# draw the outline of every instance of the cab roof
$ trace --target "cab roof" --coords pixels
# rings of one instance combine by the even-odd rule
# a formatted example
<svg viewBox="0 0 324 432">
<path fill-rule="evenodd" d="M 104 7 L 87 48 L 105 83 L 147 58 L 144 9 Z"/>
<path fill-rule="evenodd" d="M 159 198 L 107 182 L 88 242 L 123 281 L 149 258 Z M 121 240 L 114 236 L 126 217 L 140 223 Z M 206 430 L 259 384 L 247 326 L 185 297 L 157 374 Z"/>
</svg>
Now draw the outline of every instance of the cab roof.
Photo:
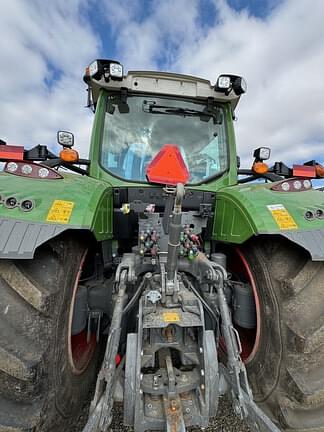
<svg viewBox="0 0 324 432">
<path fill-rule="evenodd" d="M 152 71 L 130 71 L 117 80 L 103 74 L 98 77 L 89 77 L 85 76 L 85 80 L 89 86 L 89 90 L 91 98 L 93 104 L 96 105 L 101 89 L 118 92 L 123 90 L 132 93 L 147 93 L 159 95 L 185 97 L 203 100 L 210 98 L 220 102 L 231 102 L 233 112 L 241 98 L 232 91 L 228 94 L 222 91 L 217 91 L 210 81 L 205 79 L 193 76 L 166 72 Z"/>
</svg>

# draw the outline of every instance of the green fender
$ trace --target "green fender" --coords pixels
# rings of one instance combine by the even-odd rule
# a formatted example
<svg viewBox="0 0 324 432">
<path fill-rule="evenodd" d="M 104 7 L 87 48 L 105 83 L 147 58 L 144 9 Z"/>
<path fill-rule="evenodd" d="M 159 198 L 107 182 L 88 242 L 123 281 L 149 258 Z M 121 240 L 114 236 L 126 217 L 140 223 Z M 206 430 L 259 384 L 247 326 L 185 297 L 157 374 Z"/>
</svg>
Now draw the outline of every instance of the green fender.
<svg viewBox="0 0 324 432">
<path fill-rule="evenodd" d="M 299 192 L 281 192 L 270 190 L 276 183 L 252 183 L 254 184 L 239 185 L 228 187 L 219 191 L 216 196 L 215 214 L 212 238 L 219 241 L 237 244 L 241 244 L 253 236 L 264 234 L 274 234 L 283 236 L 306 249 L 310 254 L 313 260 L 324 260 L 324 218 L 314 217 L 311 221 L 305 218 L 306 211 L 311 211 L 315 214 L 316 210 L 324 210 L 324 193 L 315 189 Z"/>
<path fill-rule="evenodd" d="M 40 179 L 33 179 L 2 173 L 0 177 L 0 258 L 32 258 L 37 247 L 53 237 L 69 229 L 80 230 L 86 230 L 92 232 L 97 241 L 111 239 L 113 235 L 113 220 L 112 189 L 109 184 L 85 176 L 63 173 L 64 178 L 52 180 Z M 33 201 L 35 205 L 31 211 L 22 211 L 19 205 L 25 198 Z M 5 203 L 10 196 L 16 198 L 18 205 L 12 209 L 7 207 Z"/>
</svg>

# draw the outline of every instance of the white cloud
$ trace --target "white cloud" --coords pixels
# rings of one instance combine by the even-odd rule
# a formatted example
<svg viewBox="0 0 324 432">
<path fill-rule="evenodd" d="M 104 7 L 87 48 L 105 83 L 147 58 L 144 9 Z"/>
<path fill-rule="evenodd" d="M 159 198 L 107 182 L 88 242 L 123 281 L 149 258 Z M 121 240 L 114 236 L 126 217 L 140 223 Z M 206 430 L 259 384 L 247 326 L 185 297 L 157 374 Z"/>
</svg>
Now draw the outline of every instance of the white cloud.
<svg viewBox="0 0 324 432">
<path fill-rule="evenodd" d="M 81 83 L 85 65 L 99 54 L 99 41 L 84 17 L 89 4 L 84 0 L 70 0 L 66 2 L 59 0 L 55 2 L 12 0 L 1 5 L 0 25 L 2 36 L 0 43 L 0 68 L 2 72 L 0 83 L 1 104 L 0 109 L 0 137 L 12 143 L 23 144 L 27 147 L 38 144 L 55 144 L 57 129 L 63 129 L 75 131 L 77 147 L 84 156 L 87 152 L 91 128 L 92 114 L 84 109 L 86 98 L 85 84 Z M 46 84 L 54 79 L 50 87 Z"/>
<path fill-rule="evenodd" d="M 217 11 L 215 24 L 207 28 L 200 25 L 198 1 L 172 1 L 152 1 L 153 6 L 145 18 L 139 19 L 135 7 L 123 22 L 116 36 L 121 58 L 130 69 L 143 67 L 158 68 L 158 54 L 167 48 L 171 51 L 167 57 L 169 70 L 206 77 L 214 82 L 220 73 L 230 72 L 246 76 L 249 86 L 248 93 L 242 99 L 237 111 L 239 120 L 236 124 L 237 141 L 239 152 L 246 162 L 250 161 L 253 148 L 260 146 L 270 146 L 275 159 L 283 159 L 289 162 L 317 157 L 324 163 L 323 149 L 324 145 L 324 105 L 322 101 L 324 93 L 324 81 L 321 77 L 324 69 L 324 36 L 322 20 L 324 13 L 324 2 L 320 0 L 309 1 L 305 0 L 287 0 L 276 6 L 265 19 L 254 17 L 245 10 L 239 12 L 232 10 L 224 0 L 215 0 L 214 4 Z M 133 2 L 121 1 L 117 9 L 119 16 Z M 108 10 L 116 10 L 116 6 L 109 5 Z"/>
</svg>

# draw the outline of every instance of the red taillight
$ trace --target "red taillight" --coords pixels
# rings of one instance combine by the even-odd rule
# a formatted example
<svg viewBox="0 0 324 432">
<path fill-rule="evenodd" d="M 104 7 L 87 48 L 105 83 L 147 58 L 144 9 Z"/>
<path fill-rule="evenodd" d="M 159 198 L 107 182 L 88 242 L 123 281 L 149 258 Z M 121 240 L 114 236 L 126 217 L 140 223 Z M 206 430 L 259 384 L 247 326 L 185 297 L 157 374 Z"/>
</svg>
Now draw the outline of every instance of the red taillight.
<svg viewBox="0 0 324 432">
<path fill-rule="evenodd" d="M 57 171 L 50 168 L 44 165 L 24 161 L 22 162 L 15 161 L 7 162 L 4 168 L 4 171 L 11 174 L 30 178 L 43 179 L 53 180 L 54 179 L 61 179 L 64 177 L 57 172 Z"/>
<path fill-rule="evenodd" d="M 312 184 L 310 180 L 307 178 L 291 178 L 293 179 L 288 179 L 275 184 L 275 185 L 271 187 L 271 190 L 281 192 L 298 192 L 310 190 L 312 188 Z"/>
<path fill-rule="evenodd" d="M 24 147 L 22 146 L 2 145 L 0 145 L 0 160 L 4 161 L 7 160 L 23 160 L 24 156 Z"/>
<path fill-rule="evenodd" d="M 293 176 L 296 177 L 301 177 L 314 178 L 316 177 L 316 173 L 315 166 L 301 165 L 293 165 Z"/>
</svg>

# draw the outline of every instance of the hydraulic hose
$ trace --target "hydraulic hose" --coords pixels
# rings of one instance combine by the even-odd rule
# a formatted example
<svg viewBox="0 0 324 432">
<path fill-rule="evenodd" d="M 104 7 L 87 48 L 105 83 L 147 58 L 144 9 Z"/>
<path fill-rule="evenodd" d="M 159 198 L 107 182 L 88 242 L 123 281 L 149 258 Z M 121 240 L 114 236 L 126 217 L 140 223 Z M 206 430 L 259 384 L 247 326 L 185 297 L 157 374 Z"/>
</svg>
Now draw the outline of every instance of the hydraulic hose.
<svg viewBox="0 0 324 432">
<path fill-rule="evenodd" d="M 200 294 L 198 291 L 185 275 L 183 275 L 182 278 L 185 283 L 190 290 L 196 295 L 203 305 L 207 312 L 210 317 L 215 324 L 215 328 L 218 328 L 218 317 L 214 311 L 212 310 L 208 304 Z"/>
</svg>

